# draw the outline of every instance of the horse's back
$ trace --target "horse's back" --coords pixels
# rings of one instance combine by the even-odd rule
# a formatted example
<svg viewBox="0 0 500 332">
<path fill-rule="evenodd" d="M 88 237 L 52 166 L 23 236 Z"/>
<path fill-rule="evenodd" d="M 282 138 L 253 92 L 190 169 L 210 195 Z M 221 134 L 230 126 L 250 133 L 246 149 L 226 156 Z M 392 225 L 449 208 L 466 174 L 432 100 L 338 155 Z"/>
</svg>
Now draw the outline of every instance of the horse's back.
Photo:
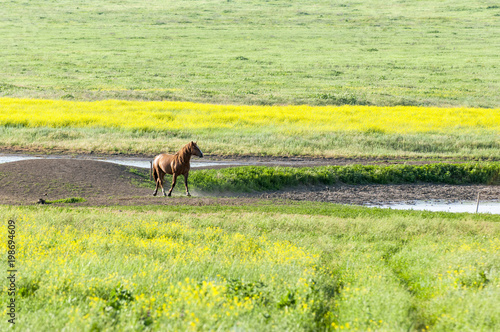
<svg viewBox="0 0 500 332">
<path fill-rule="evenodd" d="M 172 173 L 171 163 L 174 156 L 174 155 L 164 153 L 157 155 L 154 160 L 154 164 L 164 172 L 168 174 L 172 174 L 173 172 Z"/>
</svg>

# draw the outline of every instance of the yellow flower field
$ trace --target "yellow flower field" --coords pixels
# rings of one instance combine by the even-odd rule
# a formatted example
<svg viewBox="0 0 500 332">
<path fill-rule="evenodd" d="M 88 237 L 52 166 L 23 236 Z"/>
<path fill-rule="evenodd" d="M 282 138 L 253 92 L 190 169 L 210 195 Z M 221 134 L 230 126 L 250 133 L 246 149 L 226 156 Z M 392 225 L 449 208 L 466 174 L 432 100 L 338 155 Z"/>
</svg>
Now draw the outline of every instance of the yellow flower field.
<svg viewBox="0 0 500 332">
<path fill-rule="evenodd" d="M 387 107 L 365 106 L 330 106 L 316 107 L 303 105 L 299 106 L 246 106 L 201 104 L 186 102 L 157 102 L 109 100 L 89 102 L 73 101 L 0 98 L 0 126 L 49 127 L 55 128 L 66 127 L 92 127 L 117 128 L 152 131 L 157 130 L 242 129 L 258 128 L 271 131 L 292 132 L 343 132 L 417 133 L 434 132 L 447 132 L 479 129 L 500 132 L 500 109 L 420 107 L 407 106 Z"/>
<path fill-rule="evenodd" d="M 21 331 L 296 331 L 406 331 L 418 324 L 422 330 L 443 331 L 497 331 L 500 325 L 499 218 L 492 215 L 445 214 L 441 213 L 400 212 L 383 209 L 365 213 L 360 208 L 322 204 L 278 204 L 223 207 L 216 205 L 194 206 L 130 207 L 0 206 L 0 214 L 15 222 L 16 307 L 19 313 L 15 328 Z M 10 283 L 5 282 L 0 289 L 0 302 L 8 304 Z M 0 252 L 7 259 L 8 241 L 0 241 Z M 7 331 L 10 325 L 5 318 L 0 323 L 0 331 Z M 5 305 L 1 313 L 6 319 L 9 308 Z"/>
<path fill-rule="evenodd" d="M 237 321 L 239 316 L 245 317 L 257 310 L 267 310 L 283 316 L 290 315 L 300 320 L 311 316 L 316 294 L 312 280 L 317 276 L 319 255 L 305 250 L 287 241 L 272 241 L 263 236 L 253 237 L 238 233 L 230 233 L 216 227 L 193 228 L 177 221 L 133 219 L 127 218 L 125 222 L 60 225 L 38 219 L 29 213 L 16 218 L 16 241 L 20 244 L 17 255 L 20 276 L 19 297 L 24 307 L 29 307 L 21 299 L 32 299 L 35 295 L 50 307 L 66 307 L 65 319 L 73 331 L 77 327 L 89 330 L 101 323 L 103 327 L 113 324 L 113 319 L 121 315 L 125 324 L 167 324 L 177 321 L 178 326 L 187 326 L 196 330 L 218 319 Z M 293 295 L 293 307 L 279 297 L 288 292 Z M 6 242 L 0 242 L 0 252 L 8 251 Z M 266 307 L 270 301 L 278 301 L 272 309 Z M 9 288 L 4 284 L 2 291 L 4 296 Z M 30 306 L 31 315 L 38 310 Z M 24 320 L 22 324 L 31 324 Z"/>
</svg>

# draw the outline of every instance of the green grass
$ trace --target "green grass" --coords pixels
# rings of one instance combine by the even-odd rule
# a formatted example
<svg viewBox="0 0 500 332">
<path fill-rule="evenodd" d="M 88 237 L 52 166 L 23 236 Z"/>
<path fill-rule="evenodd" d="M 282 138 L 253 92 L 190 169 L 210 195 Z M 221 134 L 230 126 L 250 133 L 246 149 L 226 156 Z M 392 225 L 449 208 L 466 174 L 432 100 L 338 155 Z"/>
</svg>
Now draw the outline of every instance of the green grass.
<svg viewBox="0 0 500 332">
<path fill-rule="evenodd" d="M 1 215 L 16 221 L 18 308 L 22 308 L 15 327 L 24 330 L 149 330 L 184 329 L 205 330 L 215 329 L 284 330 L 426 330 L 437 331 L 496 330 L 500 328 L 499 257 L 500 215 L 438 213 L 361 208 L 318 203 L 280 203 L 263 201 L 259 204 L 246 206 L 162 207 L 155 206 L 107 208 L 33 207 L 0 207 Z M 8 298 L 4 287 L 0 295 L 0 301 L 5 304 Z M 274 255 L 264 256 L 254 264 L 251 259 L 267 252 Z M 3 330 L 9 326 L 5 318 L 0 324 Z M 245 301 L 252 303 L 252 309 L 242 306 Z M 5 255 L 6 242 L 0 244 Z"/>
<path fill-rule="evenodd" d="M 412 158 L 421 159 L 452 158 L 462 160 L 500 160 L 500 141 L 496 132 L 484 130 L 467 132 L 404 134 L 394 134 L 371 132 L 342 132 L 320 133 L 311 132 L 303 134 L 264 132 L 256 128 L 252 130 L 222 130 L 166 131 L 149 132 L 99 128 L 40 128 L 0 127 L 0 149 L 13 150 L 20 150 L 44 153 L 93 153 L 130 155 L 139 154 L 155 155 L 161 152 L 174 153 L 191 140 L 198 140 L 199 146 L 206 155 L 247 156 L 290 156 L 341 157 Z"/>
<path fill-rule="evenodd" d="M 347 2 L 316 1 L 312 4 L 304 1 L 151 1 L 145 2 L 59 1 L 55 3 L 40 1 L 23 2 L 15 0 L 3 3 L 0 15 L 0 33 L 3 47 L 0 51 L 0 95 L 9 96 L 78 99 L 160 99 L 245 104 L 313 104 L 440 105 L 495 107 L 500 105 L 498 73 L 499 55 L 494 46 L 500 42 L 500 9 L 491 1 L 379 1 Z"/>
<path fill-rule="evenodd" d="M 73 197 L 71 198 L 67 198 L 55 200 L 49 200 L 45 201 L 45 204 L 70 203 L 68 204 L 75 203 L 85 202 L 86 200 L 86 199 L 79 197 Z"/>
<path fill-rule="evenodd" d="M 0 96 L 84 100 L 107 99 L 175 100 L 229 104 L 349 104 L 499 107 L 498 54 L 492 45 L 500 43 L 500 9 L 488 1 L 371 1 L 334 3 L 324 0 L 311 3 L 302 1 L 151 1 L 143 3 L 124 1 L 117 3 L 97 1 L 48 3 L 41 1 L 21 2 L 16 0 L 4 4 L 0 17 L 0 33 L 3 47 L 0 51 Z M 364 132 L 295 133 L 259 130 L 179 130 L 148 132 L 96 128 L 82 129 L 23 128 L 6 126 L 0 128 L 0 149 L 44 152 L 145 154 L 154 155 L 161 151 L 175 152 L 189 140 L 198 140 L 206 154 L 220 155 L 297 156 L 331 157 L 335 156 L 392 158 L 396 157 L 498 160 L 500 151 L 498 133 L 479 129 L 466 133 L 460 130 L 446 133 L 392 134 L 374 131 Z"/>
<path fill-rule="evenodd" d="M 205 170 L 195 170 L 190 173 L 190 180 L 193 187 L 206 192 L 244 192 L 274 190 L 278 190 L 288 187 L 307 185 L 327 185 L 343 183 L 348 184 L 394 184 L 417 183 L 464 184 L 481 184 L 498 185 L 500 181 L 500 167 L 499 163 L 453 164 L 437 163 L 439 164 L 415 165 L 396 165 L 386 166 L 364 165 L 336 166 L 302 167 L 298 168 L 288 167 L 244 166 Z M 142 176 L 145 180 L 149 180 L 149 171 L 131 168 L 130 172 Z"/>
<path fill-rule="evenodd" d="M 431 331 L 500 330 L 500 259 L 500 217 L 496 215 L 396 211 L 315 203 L 262 201 L 255 205 L 81 208 L 64 206 L 22 207 L 0 206 L 4 229 L 0 254 L 7 257 L 7 219 L 16 220 L 17 270 L 17 329 L 38 331 L 71 330 L 97 331 L 200 330 L 352 330 Z M 490 1 L 373 1 L 336 3 L 331 1 L 157 1 L 140 2 L 54 1 L 3 2 L 0 14 L 0 96 L 86 100 L 103 99 L 183 100 L 201 102 L 243 104 L 350 104 L 500 107 L 498 75 L 500 8 Z M 0 148 L 50 152 L 149 154 L 177 150 L 188 141 L 198 139 L 203 152 L 216 155 L 341 156 L 480 159 L 499 160 L 498 133 L 485 131 L 399 135 L 374 132 L 291 135 L 258 131 L 139 132 L 97 128 L 88 129 L 0 127 Z M 489 183 L 498 181 L 498 164 L 480 165 L 455 165 L 295 169 L 287 168 L 242 168 L 193 172 L 191 181 L 208 190 L 265 190 L 308 183 L 428 181 L 450 183 Z M 4 278 L 0 301 L 4 306 L 9 299 Z M 5 305 L 0 330 L 8 329 Z"/>
</svg>

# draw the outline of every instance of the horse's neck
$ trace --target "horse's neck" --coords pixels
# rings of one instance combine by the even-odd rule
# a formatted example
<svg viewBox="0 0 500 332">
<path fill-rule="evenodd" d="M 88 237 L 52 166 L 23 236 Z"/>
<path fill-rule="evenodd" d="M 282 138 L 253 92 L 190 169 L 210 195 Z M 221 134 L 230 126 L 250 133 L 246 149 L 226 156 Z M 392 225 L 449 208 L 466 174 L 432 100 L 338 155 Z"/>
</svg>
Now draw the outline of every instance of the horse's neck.
<svg viewBox="0 0 500 332">
<path fill-rule="evenodd" d="M 189 163 L 191 158 L 191 153 L 186 150 L 182 150 L 178 152 L 178 158 L 181 163 Z"/>
<path fill-rule="evenodd" d="M 181 158 L 184 163 L 189 163 L 191 158 L 191 154 L 189 153 L 187 153 L 183 155 L 182 154 Z"/>
</svg>

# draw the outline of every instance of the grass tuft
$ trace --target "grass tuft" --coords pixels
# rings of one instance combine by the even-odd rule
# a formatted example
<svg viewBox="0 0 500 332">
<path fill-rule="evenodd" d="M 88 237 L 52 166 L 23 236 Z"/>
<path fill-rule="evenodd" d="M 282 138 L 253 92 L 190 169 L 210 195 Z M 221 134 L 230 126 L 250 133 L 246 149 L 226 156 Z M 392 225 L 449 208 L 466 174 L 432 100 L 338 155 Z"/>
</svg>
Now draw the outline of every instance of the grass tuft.
<svg viewBox="0 0 500 332">
<path fill-rule="evenodd" d="M 71 203 L 75 203 L 86 202 L 86 200 L 85 198 L 77 197 L 71 197 L 73 198 L 68 198 L 53 200 L 47 200 L 46 199 L 45 204 L 66 203 L 71 204 Z"/>
</svg>

